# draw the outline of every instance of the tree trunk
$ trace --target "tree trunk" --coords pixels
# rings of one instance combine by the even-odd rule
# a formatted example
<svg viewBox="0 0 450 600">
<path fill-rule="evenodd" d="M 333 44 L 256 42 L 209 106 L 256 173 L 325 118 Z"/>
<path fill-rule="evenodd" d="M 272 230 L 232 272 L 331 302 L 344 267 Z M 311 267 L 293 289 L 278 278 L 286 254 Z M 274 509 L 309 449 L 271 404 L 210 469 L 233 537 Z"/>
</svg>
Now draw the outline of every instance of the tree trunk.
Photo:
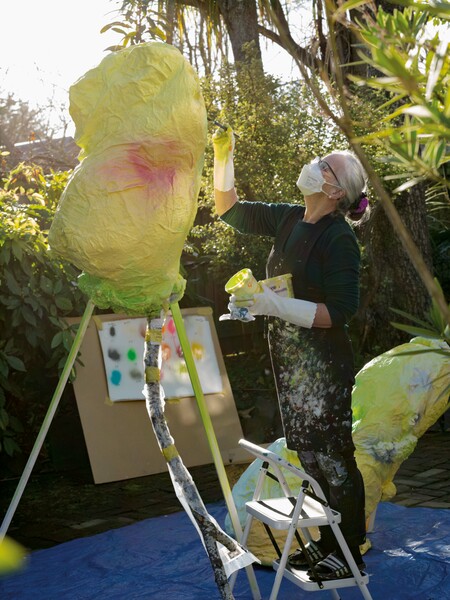
<svg viewBox="0 0 450 600">
<path fill-rule="evenodd" d="M 391 325 L 392 321 L 406 322 L 389 308 L 398 308 L 422 319 L 430 303 L 428 292 L 420 279 L 382 207 L 378 205 L 374 210 L 371 219 L 362 233 L 361 240 L 366 250 L 365 255 L 366 262 L 362 277 L 361 306 L 351 327 L 357 331 L 358 345 L 358 354 L 379 354 L 399 344 L 409 341 L 412 336 L 396 329 Z M 405 225 L 411 232 L 414 239 L 430 269 L 432 268 L 431 247 L 426 217 L 426 211 L 424 199 L 424 187 L 419 185 L 404 193 L 396 201 L 396 206 Z"/>
<path fill-rule="evenodd" d="M 239 68 L 239 63 L 244 63 L 247 59 L 248 54 L 247 49 L 249 44 L 253 45 L 254 53 L 254 58 L 261 60 L 261 51 L 259 42 L 258 19 L 256 4 L 254 0 L 250 1 L 246 0 L 218 0 L 219 10 L 224 20 L 231 44 L 236 67 Z"/>
<path fill-rule="evenodd" d="M 336 23 L 335 27 L 337 51 L 338 52 L 336 69 L 340 67 L 345 80 L 349 74 L 362 77 L 367 77 L 369 73 L 369 68 L 367 64 L 361 63 L 357 51 L 362 49 L 360 41 L 356 36 L 350 27 L 342 23 Z M 355 11 L 350 11 L 351 17 L 363 18 L 360 14 Z"/>
</svg>

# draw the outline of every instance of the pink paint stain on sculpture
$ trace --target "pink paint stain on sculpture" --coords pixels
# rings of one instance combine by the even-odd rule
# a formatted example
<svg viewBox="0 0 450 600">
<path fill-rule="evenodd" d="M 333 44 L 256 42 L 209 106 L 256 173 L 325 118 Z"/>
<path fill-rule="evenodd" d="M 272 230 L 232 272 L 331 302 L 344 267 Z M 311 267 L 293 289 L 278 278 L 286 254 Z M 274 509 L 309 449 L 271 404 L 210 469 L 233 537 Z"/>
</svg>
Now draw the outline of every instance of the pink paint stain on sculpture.
<svg viewBox="0 0 450 600">
<path fill-rule="evenodd" d="M 148 188 L 144 197 L 156 206 L 165 199 L 171 196 L 177 171 L 177 159 L 172 157 L 171 153 L 173 144 L 145 142 L 119 145 L 111 149 L 105 161 L 98 169 L 97 178 L 103 181 L 108 193 L 122 192 L 133 189 Z"/>
<path fill-rule="evenodd" d="M 170 154 L 166 154 L 164 164 L 159 163 L 159 161 L 155 161 L 152 157 L 151 147 L 135 144 L 128 150 L 126 160 L 132 167 L 136 176 L 143 185 L 149 185 L 153 188 L 161 188 L 165 189 L 173 187 L 173 184 L 176 170 L 174 166 L 166 163 L 170 160 Z M 166 151 L 170 151 L 168 145 L 165 146 Z"/>
</svg>

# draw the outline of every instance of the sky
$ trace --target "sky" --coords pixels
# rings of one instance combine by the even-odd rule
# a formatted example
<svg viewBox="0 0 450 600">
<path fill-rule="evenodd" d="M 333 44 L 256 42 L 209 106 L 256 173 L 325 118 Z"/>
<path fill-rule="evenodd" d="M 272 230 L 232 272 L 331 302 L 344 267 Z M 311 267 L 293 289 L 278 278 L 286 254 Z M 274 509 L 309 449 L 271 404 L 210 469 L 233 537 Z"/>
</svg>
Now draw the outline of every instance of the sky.
<svg viewBox="0 0 450 600">
<path fill-rule="evenodd" d="M 0 90 L 2 94 L 13 93 L 16 98 L 29 102 L 31 106 L 47 104 L 50 97 L 57 103 L 68 103 L 68 89 L 80 76 L 100 62 L 105 54 L 104 49 L 119 41 L 118 35 L 111 32 L 100 34 L 100 29 L 107 23 L 114 20 L 114 10 L 116 3 L 110 0 L 0 0 Z"/>
<path fill-rule="evenodd" d="M 119 42 L 120 38 L 119 34 L 109 31 L 101 35 L 100 30 L 106 24 L 113 21 L 117 15 L 115 9 L 120 3 L 114 0 L 0 0 L 0 90 L 1 94 L 12 93 L 16 99 L 27 101 L 31 107 L 47 105 L 52 98 L 55 105 L 68 104 L 68 88 L 87 71 L 98 64 L 106 54 L 105 48 Z M 288 74 L 291 70 L 291 62 L 284 51 L 274 49 L 265 62 L 267 70 L 279 75 Z M 73 135 L 73 127 L 69 126 L 68 134 Z M 65 114 L 71 120 L 66 109 Z"/>
</svg>

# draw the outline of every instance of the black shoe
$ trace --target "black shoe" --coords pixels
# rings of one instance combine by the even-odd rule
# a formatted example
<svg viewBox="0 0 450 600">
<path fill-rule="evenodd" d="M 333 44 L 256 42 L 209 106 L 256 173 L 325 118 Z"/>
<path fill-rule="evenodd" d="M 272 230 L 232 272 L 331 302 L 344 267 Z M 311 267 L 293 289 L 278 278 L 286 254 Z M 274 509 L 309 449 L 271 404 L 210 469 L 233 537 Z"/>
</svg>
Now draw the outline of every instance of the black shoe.
<svg viewBox="0 0 450 600">
<path fill-rule="evenodd" d="M 315 570 L 317 575 L 320 579 L 325 581 L 353 577 L 353 574 L 345 560 L 339 556 L 335 551 L 315 565 Z M 364 570 L 366 566 L 364 562 L 360 562 L 357 567 L 360 571 Z M 311 579 L 315 580 L 316 576 L 309 569 L 308 574 Z"/>
<path fill-rule="evenodd" d="M 314 566 L 322 560 L 326 558 L 327 554 L 320 546 L 320 542 L 311 541 L 306 545 L 305 549 L 308 555 L 310 561 L 309 563 L 304 553 L 300 547 L 293 553 L 288 557 L 288 563 L 292 568 L 301 569 L 308 567 L 312 563 Z"/>
</svg>

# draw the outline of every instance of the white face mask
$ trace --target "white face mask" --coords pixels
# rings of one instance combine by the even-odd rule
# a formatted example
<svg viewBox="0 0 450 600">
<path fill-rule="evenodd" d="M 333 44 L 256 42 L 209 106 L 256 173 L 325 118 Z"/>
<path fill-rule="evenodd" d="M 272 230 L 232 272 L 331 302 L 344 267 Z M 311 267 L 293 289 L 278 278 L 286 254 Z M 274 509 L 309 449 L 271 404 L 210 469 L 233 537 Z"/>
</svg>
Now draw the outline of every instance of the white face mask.
<svg viewBox="0 0 450 600">
<path fill-rule="evenodd" d="M 303 166 L 296 184 L 304 196 L 310 195 L 317 193 L 322 192 L 322 188 L 325 182 L 323 175 L 318 162 L 314 162 Z"/>
</svg>

